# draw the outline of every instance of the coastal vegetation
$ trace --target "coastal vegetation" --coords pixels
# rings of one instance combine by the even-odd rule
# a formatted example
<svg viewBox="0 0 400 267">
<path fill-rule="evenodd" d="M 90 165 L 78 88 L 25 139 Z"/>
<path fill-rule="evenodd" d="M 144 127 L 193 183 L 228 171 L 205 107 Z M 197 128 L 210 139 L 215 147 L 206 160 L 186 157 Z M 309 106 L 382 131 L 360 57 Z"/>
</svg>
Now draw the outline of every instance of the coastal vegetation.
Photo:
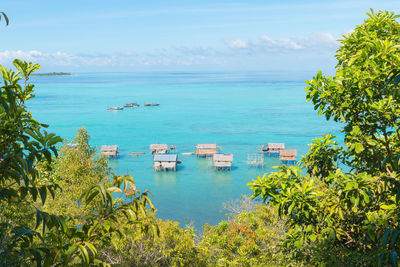
<svg viewBox="0 0 400 267">
<path fill-rule="evenodd" d="M 90 137 L 86 129 L 80 128 L 74 140 L 70 142 L 46 131 L 47 126 L 35 120 L 26 107 L 26 102 L 33 97 L 34 87 L 28 80 L 41 66 L 16 59 L 13 63 L 16 71 L 0 66 L 0 73 L 3 80 L 0 90 L 0 266 L 26 265 L 51 266 L 76 264 L 81 265 L 156 266 L 279 266 L 398 265 L 400 238 L 399 211 L 400 191 L 399 167 L 400 161 L 400 96 L 399 92 L 400 72 L 400 25 L 393 13 L 371 11 L 364 23 L 356 27 L 353 32 L 343 37 L 336 56 L 338 62 L 335 77 L 323 76 L 321 72 L 307 82 L 307 100 L 312 102 L 319 115 L 325 115 L 327 120 L 333 120 L 343 125 L 344 145 L 329 133 L 313 140 L 307 154 L 303 156 L 298 167 L 281 166 L 248 184 L 257 200 L 252 200 L 245 196 L 239 201 L 227 204 L 227 219 L 215 226 L 205 225 L 200 235 L 192 226 L 180 227 L 177 222 L 158 220 L 147 190 L 142 192 L 136 188 L 132 177 L 128 175 L 114 175 L 107 165 L 107 160 L 89 145 Z"/>
<path fill-rule="evenodd" d="M 344 146 L 339 146 L 332 135 L 328 134 L 313 140 L 308 153 L 301 159 L 300 166 L 306 171 L 306 175 L 297 167 L 280 166 L 276 172 L 259 177 L 249 185 L 254 192 L 253 197 L 261 197 L 263 201 L 276 206 L 281 218 L 286 218 L 286 224 L 289 229 L 283 241 L 284 246 L 297 258 L 303 259 L 314 265 L 322 262 L 331 265 L 370 265 L 390 263 L 396 267 L 399 253 L 400 238 L 399 211 L 400 181 L 399 177 L 400 143 L 400 98 L 398 85 L 400 78 L 400 26 L 392 12 L 371 12 L 367 20 L 340 41 L 341 45 L 336 54 L 338 63 L 335 77 L 323 76 L 320 71 L 315 78 L 307 82 L 307 101 L 311 101 L 318 113 L 343 125 Z"/>
</svg>

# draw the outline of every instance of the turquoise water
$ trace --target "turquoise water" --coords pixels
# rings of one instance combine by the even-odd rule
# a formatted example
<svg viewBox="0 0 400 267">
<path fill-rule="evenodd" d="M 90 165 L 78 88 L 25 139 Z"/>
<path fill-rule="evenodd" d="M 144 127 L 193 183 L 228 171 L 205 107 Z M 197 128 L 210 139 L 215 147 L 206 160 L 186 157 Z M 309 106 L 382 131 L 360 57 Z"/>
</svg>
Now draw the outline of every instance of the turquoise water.
<svg viewBox="0 0 400 267">
<path fill-rule="evenodd" d="M 120 148 L 120 158 L 110 160 L 110 165 L 117 174 L 131 173 L 139 190 L 148 189 L 153 195 L 152 199 L 158 211 L 158 217 L 178 221 L 183 224 L 191 220 L 197 228 L 206 223 L 215 224 L 225 218 L 222 204 L 240 197 L 241 194 L 250 194 L 247 183 L 280 162 L 275 158 L 267 159 L 263 170 L 256 170 L 247 166 L 247 153 L 255 153 L 258 145 L 273 142 L 285 142 L 287 148 L 297 149 L 299 154 L 304 154 L 312 139 L 328 132 L 339 134 L 340 127 L 316 115 L 311 104 L 305 102 L 304 80 L 311 78 L 313 74 L 301 73 L 276 73 L 85 73 L 59 77 L 35 77 L 31 80 L 36 84 L 36 98 L 30 101 L 29 107 L 35 118 L 41 122 L 50 124 L 50 130 L 65 138 L 72 139 L 78 127 L 85 126 L 91 135 L 91 144 L 98 147 L 104 144 L 112 145 L 117 144 Z M 207 160 L 180 154 L 194 151 L 196 143 L 216 143 L 221 146 L 224 153 L 232 153 L 234 157 L 232 172 L 217 172 L 212 168 Z M 153 143 L 165 143 L 176 146 L 179 157 L 182 161 L 177 172 L 155 172 L 152 168 L 152 159 L 148 146 Z M 131 102 L 144 103 L 148 102 L 160 103 L 158 107 L 127 108 L 121 111 L 106 111 L 107 106 L 120 106 Z M 146 154 L 136 157 L 127 156 L 132 152 L 146 152 Z"/>
</svg>

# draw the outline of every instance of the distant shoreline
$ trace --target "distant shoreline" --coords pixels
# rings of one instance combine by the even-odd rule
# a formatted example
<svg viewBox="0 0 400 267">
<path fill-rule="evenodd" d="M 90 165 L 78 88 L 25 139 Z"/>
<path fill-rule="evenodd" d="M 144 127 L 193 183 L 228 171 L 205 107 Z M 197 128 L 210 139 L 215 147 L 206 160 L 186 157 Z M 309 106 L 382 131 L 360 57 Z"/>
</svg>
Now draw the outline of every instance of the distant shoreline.
<svg viewBox="0 0 400 267">
<path fill-rule="evenodd" d="M 67 76 L 72 74 L 68 72 L 50 72 L 48 73 L 42 73 L 32 74 L 32 76 Z"/>
</svg>

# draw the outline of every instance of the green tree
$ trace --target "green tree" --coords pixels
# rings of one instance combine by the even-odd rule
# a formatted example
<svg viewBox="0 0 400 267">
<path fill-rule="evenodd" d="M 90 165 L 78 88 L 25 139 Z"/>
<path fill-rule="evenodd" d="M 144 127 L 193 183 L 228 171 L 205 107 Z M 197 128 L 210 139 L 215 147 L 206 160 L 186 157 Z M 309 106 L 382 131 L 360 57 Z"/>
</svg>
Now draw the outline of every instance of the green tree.
<svg viewBox="0 0 400 267">
<path fill-rule="evenodd" d="M 353 32 L 342 39 L 336 57 L 338 61 L 335 77 L 323 76 L 320 71 L 317 76 L 308 82 L 307 93 L 307 101 L 312 101 L 319 114 L 324 114 L 327 118 L 344 124 L 345 143 L 348 148 L 346 152 L 346 163 L 355 170 L 359 171 L 378 172 L 386 169 L 383 163 L 384 159 L 393 168 L 395 156 L 400 154 L 400 137 L 399 128 L 400 112 L 399 105 L 400 101 L 399 90 L 396 82 L 400 69 L 400 24 L 395 20 L 398 16 L 388 12 L 380 12 L 376 14 L 372 11 L 367 20 L 362 24 L 357 26 Z"/>
<path fill-rule="evenodd" d="M 240 200 L 229 204 L 225 205 L 229 212 L 227 221 L 223 221 L 214 227 L 207 224 L 202 228 L 204 232 L 200 242 L 196 247 L 199 252 L 199 256 L 207 266 L 302 266 L 302 263 L 294 261 L 290 256 L 285 255 L 279 245 L 282 234 L 287 230 L 282 219 L 278 218 L 277 210 L 271 206 L 267 205 L 255 204 L 249 197 L 243 196 Z"/>
<path fill-rule="evenodd" d="M 325 115 L 327 120 L 332 120 L 342 123 L 345 147 L 340 147 L 330 134 L 312 141 L 309 152 L 301 159 L 301 166 L 307 170 L 307 175 L 303 175 L 299 168 L 282 166 L 275 172 L 259 177 L 248 185 L 254 192 L 253 197 L 259 196 L 265 201 L 277 206 L 280 216 L 285 216 L 289 230 L 282 245 L 297 256 L 314 263 L 336 265 L 375 265 L 379 263 L 391 263 L 396 267 L 400 245 L 399 238 L 399 226 L 400 212 L 398 203 L 400 192 L 399 169 L 400 139 L 399 127 L 400 117 L 400 97 L 398 85 L 400 69 L 400 25 L 396 20 L 397 16 L 392 13 L 381 11 L 375 14 L 372 10 L 363 24 L 357 26 L 354 31 L 340 40 L 341 45 L 336 54 L 338 62 L 335 77 L 323 76 L 321 72 L 307 83 L 307 101 L 311 101 L 320 115 Z M 345 167 L 349 172 L 344 172 L 338 167 Z"/>
<path fill-rule="evenodd" d="M 65 143 L 59 150 L 59 157 L 55 160 L 49 169 L 46 162 L 40 167 L 41 181 L 50 181 L 59 185 L 62 190 L 56 194 L 54 199 L 47 201 L 43 209 L 48 212 L 59 215 L 78 216 L 86 215 L 91 212 L 91 206 L 83 205 L 80 199 L 83 193 L 98 184 L 109 185 L 112 178 L 110 171 L 107 165 L 108 163 L 107 159 L 104 155 L 97 156 L 96 150 L 89 145 L 90 136 L 85 128 L 80 128 L 72 143 Z"/>
</svg>

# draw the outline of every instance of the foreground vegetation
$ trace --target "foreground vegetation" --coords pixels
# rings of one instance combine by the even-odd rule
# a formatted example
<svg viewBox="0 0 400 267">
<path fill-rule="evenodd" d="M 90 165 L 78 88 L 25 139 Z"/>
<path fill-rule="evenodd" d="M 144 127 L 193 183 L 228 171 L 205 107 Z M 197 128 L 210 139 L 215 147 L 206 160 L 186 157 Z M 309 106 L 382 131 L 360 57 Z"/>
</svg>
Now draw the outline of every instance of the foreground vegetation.
<svg viewBox="0 0 400 267">
<path fill-rule="evenodd" d="M 336 55 L 338 62 L 336 76 L 327 78 L 320 73 L 307 83 L 307 100 L 313 103 L 318 113 L 343 124 L 344 146 L 340 145 L 330 133 L 313 140 L 308 153 L 300 161 L 301 168 L 281 166 L 274 172 L 258 178 L 249 184 L 254 197 L 266 203 L 258 203 L 245 197 L 236 203 L 228 205 L 228 219 L 215 226 L 205 225 L 199 237 L 192 227 L 179 227 L 177 222 L 158 220 L 147 191 L 136 190 L 132 176 L 115 176 L 107 166 L 107 159 L 98 155 L 89 144 L 90 137 L 84 128 L 79 129 L 73 142 L 77 146 L 68 146 L 69 142 L 45 131 L 46 125 L 37 122 L 27 110 L 25 104 L 33 95 L 34 84 L 29 83 L 29 77 L 40 65 L 14 60 L 15 71 L 0 67 L 3 83 L 0 90 L 0 266 L 26 265 L 51 266 L 75 264 L 84 265 L 153 266 L 279 266 L 398 265 L 400 239 L 399 212 L 400 188 L 399 170 L 400 152 L 400 93 L 398 84 L 400 80 L 400 27 L 394 14 L 386 12 L 372 13 L 366 21 L 343 39 Z"/>
</svg>

